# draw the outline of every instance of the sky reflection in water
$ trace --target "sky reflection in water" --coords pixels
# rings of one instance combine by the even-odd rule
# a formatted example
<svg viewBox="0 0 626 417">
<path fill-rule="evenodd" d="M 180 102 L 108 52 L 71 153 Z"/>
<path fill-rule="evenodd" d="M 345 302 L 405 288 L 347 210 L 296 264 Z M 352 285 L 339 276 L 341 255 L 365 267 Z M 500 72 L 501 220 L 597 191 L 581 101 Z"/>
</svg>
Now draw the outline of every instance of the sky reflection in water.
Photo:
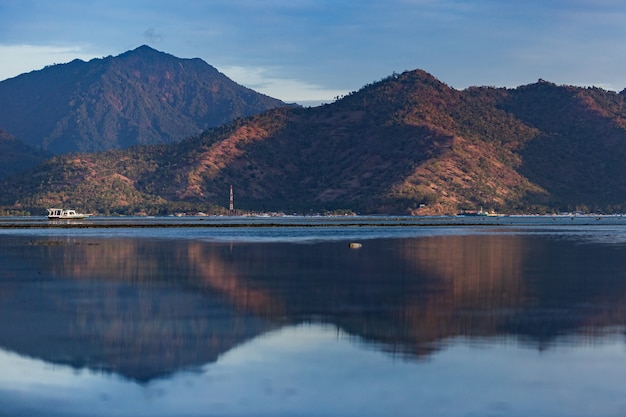
<svg viewBox="0 0 626 417">
<path fill-rule="evenodd" d="M 516 415 L 555 416 L 623 415 L 626 408 L 626 388 L 623 383 L 626 370 L 626 356 L 622 340 L 608 339 L 594 346 L 566 345 L 543 352 L 513 344 L 476 345 L 458 340 L 426 360 L 417 362 L 400 360 L 353 343 L 331 326 L 303 325 L 273 332 L 229 351 L 217 361 L 193 372 L 180 372 L 168 377 L 141 384 L 113 375 L 49 364 L 2 351 L 0 357 L 2 369 L 0 399 L 4 415 L 29 411 L 37 415 L 92 416 L 129 415 L 140 416 L 289 416 L 308 415 L 327 416 L 346 415 L 379 416 L 385 415 L 412 416 L 423 412 L 431 416 Z"/>
<path fill-rule="evenodd" d="M 0 415 L 117 415 L 121 416 L 246 415 L 422 415 L 439 416 L 509 415 L 566 416 L 611 416 L 626 415 L 626 354 L 623 335 L 626 322 L 626 228 L 545 229 L 397 228 L 359 230 L 365 243 L 361 250 L 349 250 L 346 239 L 317 237 L 302 244 L 242 240 L 223 243 L 196 238 L 197 230 L 135 231 L 104 238 L 102 230 L 58 233 L 4 231 L 0 239 L 0 393 Z M 358 237 L 352 229 L 343 232 L 349 238 Z M 288 228 L 276 233 L 290 235 Z"/>
</svg>

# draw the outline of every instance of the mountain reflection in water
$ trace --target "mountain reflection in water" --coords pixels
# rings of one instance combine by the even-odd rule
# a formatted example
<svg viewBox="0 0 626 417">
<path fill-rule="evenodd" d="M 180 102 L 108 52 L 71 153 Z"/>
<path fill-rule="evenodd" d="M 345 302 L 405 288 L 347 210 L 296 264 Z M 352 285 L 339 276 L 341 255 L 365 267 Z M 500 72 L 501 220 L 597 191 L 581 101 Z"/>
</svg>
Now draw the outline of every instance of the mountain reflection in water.
<svg viewBox="0 0 626 417">
<path fill-rule="evenodd" d="M 585 243 L 539 234 L 492 234 L 448 235 L 403 239 L 372 239 L 357 250 L 351 250 L 346 242 L 292 243 L 222 243 L 177 239 L 6 237 L 0 241 L 0 348 L 48 362 L 117 373 L 131 379 L 144 382 L 185 369 L 191 369 L 210 363 L 236 346 L 281 327 L 310 322 L 333 325 L 363 343 L 410 360 L 426 357 L 451 339 L 494 340 L 514 338 L 533 348 L 546 349 L 568 336 L 591 340 L 608 329 L 623 328 L 626 322 L 626 246 Z"/>
</svg>

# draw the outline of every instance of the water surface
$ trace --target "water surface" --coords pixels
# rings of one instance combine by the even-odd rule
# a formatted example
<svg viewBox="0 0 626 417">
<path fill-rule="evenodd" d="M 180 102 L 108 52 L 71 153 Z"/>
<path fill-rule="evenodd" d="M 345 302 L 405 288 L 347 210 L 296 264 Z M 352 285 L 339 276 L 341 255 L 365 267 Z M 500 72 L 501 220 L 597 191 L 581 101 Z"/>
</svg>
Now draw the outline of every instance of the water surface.
<svg viewBox="0 0 626 417">
<path fill-rule="evenodd" d="M 624 342 L 626 315 L 626 227 L 619 225 L 408 226 L 390 225 L 379 227 L 375 223 L 359 226 L 338 224 L 314 226 L 187 228 L 10 228 L 0 232 L 0 415 L 97 416 L 240 416 L 342 416 L 417 415 L 444 416 L 618 416 L 626 414 L 626 353 Z M 361 249 L 350 249 L 348 242 L 362 242 Z"/>
</svg>

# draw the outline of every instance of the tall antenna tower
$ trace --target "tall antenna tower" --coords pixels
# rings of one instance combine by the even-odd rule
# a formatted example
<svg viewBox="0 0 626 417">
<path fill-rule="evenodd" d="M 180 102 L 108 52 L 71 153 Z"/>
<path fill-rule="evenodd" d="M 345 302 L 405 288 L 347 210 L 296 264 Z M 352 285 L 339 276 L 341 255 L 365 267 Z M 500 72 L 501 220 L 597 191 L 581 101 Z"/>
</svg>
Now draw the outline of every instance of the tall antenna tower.
<svg viewBox="0 0 626 417">
<path fill-rule="evenodd" d="M 229 206 L 229 210 L 231 215 L 234 214 L 234 202 L 233 187 L 231 183 L 230 188 L 230 195 Z"/>
</svg>

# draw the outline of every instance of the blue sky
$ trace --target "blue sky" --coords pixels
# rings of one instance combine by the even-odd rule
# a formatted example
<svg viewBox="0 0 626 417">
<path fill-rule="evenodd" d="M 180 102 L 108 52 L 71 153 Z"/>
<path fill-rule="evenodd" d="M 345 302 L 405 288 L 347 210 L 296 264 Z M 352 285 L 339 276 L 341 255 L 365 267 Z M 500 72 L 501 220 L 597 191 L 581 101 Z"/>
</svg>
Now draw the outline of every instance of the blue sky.
<svg viewBox="0 0 626 417">
<path fill-rule="evenodd" d="M 534 82 L 540 78 L 560 84 L 591 85 L 618 91 L 626 88 L 626 2 L 610 0 L 250 0 L 0 0 L 0 80 L 52 64 L 119 54 L 144 44 L 182 58 L 201 58 L 234 80 L 258 91 L 291 102 L 309 103 L 327 101 L 396 72 L 422 68 L 454 88 L 482 85 L 513 87 Z"/>
</svg>

